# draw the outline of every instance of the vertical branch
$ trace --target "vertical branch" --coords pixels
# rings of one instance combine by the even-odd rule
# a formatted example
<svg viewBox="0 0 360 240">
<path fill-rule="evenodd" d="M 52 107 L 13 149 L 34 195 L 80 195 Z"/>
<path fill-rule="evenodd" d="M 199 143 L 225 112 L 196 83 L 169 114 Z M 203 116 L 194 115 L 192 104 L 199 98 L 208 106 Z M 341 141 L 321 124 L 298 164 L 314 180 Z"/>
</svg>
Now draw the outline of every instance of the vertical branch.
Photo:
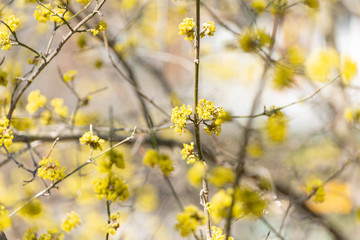
<svg viewBox="0 0 360 240">
<path fill-rule="evenodd" d="M 195 49 L 195 57 L 194 61 L 195 65 L 194 91 L 194 109 L 195 107 L 194 116 L 194 124 L 196 144 L 197 149 L 200 160 L 206 165 L 205 161 L 202 154 L 200 137 L 199 126 L 199 116 L 197 112 L 198 101 L 199 71 L 199 67 L 200 61 L 199 57 L 200 53 L 200 0 L 196 0 L 196 26 Z M 202 189 L 200 193 L 201 203 L 204 208 L 204 214 L 207 220 L 206 225 L 206 233 L 207 239 L 211 238 L 210 215 L 207 209 L 208 197 L 209 190 L 208 186 L 207 177 L 207 166 L 206 171 L 203 178 L 202 185 Z"/>
</svg>

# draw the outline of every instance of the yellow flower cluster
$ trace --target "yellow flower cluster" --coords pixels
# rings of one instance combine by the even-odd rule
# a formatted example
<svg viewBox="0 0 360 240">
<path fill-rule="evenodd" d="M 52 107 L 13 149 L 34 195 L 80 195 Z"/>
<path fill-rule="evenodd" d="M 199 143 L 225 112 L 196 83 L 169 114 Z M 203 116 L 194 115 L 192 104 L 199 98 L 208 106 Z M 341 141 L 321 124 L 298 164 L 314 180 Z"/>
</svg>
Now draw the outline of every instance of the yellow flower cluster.
<svg viewBox="0 0 360 240">
<path fill-rule="evenodd" d="M 81 220 L 79 215 L 76 212 L 72 211 L 69 213 L 68 213 L 66 218 L 62 223 L 61 227 L 63 231 L 68 232 L 69 232 L 74 228 L 81 224 Z"/>
<path fill-rule="evenodd" d="M 143 161 L 143 162 L 145 165 L 150 167 L 153 168 L 157 165 L 159 165 L 160 169 L 165 176 L 169 176 L 169 175 L 174 169 L 172 162 L 170 158 L 167 154 L 161 154 L 157 151 L 152 149 L 148 149 L 144 156 Z"/>
<path fill-rule="evenodd" d="M 177 107 L 173 108 L 172 112 L 172 116 L 171 119 L 174 124 L 174 126 L 170 127 L 175 129 L 173 130 L 181 135 L 183 131 L 186 126 L 186 121 L 188 117 L 188 116 L 192 114 L 192 109 L 190 106 L 186 107 L 185 104 L 180 107 L 181 108 Z"/>
<path fill-rule="evenodd" d="M 8 32 L 1 31 L 0 34 L 0 46 L 2 50 L 9 50 L 12 45 L 11 46 L 10 36 Z"/>
<path fill-rule="evenodd" d="M 256 13 L 260 13 L 264 11 L 266 7 L 266 2 L 263 0 L 253 0 L 251 5 L 253 9 L 254 9 Z"/>
<path fill-rule="evenodd" d="M 64 238 L 64 233 L 55 228 L 47 231 L 47 233 L 43 233 L 38 239 L 37 237 L 38 235 L 37 230 L 36 228 L 32 229 L 28 228 L 22 239 L 23 240 L 63 240 Z"/>
<path fill-rule="evenodd" d="M 93 34 L 94 36 L 98 34 L 101 31 L 105 31 L 107 27 L 107 23 L 105 21 L 101 20 L 100 21 L 95 28 L 90 30 Z"/>
<path fill-rule="evenodd" d="M 344 56 L 341 63 L 341 67 L 342 79 L 344 84 L 349 84 L 350 82 L 358 72 L 357 63 L 352 60 L 349 56 Z"/>
<path fill-rule="evenodd" d="M 205 132 L 209 135 L 213 133 L 218 136 L 220 136 L 219 135 L 221 131 L 221 124 L 226 121 L 225 120 L 227 117 L 227 112 L 221 107 L 214 107 L 214 103 L 205 99 L 201 99 L 198 106 L 196 110 L 202 120 L 212 120 L 211 124 L 203 123 L 207 126 L 204 127 Z"/>
<path fill-rule="evenodd" d="M 64 22 L 63 21 L 59 16 L 63 17 L 66 21 L 68 20 L 70 16 L 68 11 L 65 13 L 65 9 L 59 8 L 52 9 L 52 8 L 51 4 L 46 4 L 43 6 L 39 5 L 37 6 L 37 10 L 35 10 L 33 16 L 34 14 L 35 19 L 40 23 L 45 23 L 50 20 L 50 21 L 60 23 L 60 24 Z"/>
<path fill-rule="evenodd" d="M 284 114 L 279 111 L 275 111 L 277 112 L 272 113 L 267 122 L 266 127 L 268 134 L 271 140 L 275 142 L 281 142 L 286 138 L 287 134 L 287 119 L 284 115 Z M 272 107 L 270 110 L 274 109 L 276 107 Z"/>
<path fill-rule="evenodd" d="M 63 75 L 63 79 L 65 82 L 69 82 L 73 80 L 74 80 L 78 73 L 76 70 L 69 70 Z"/>
<path fill-rule="evenodd" d="M 14 32 L 17 28 L 18 27 L 20 22 L 19 18 L 17 18 L 13 15 L 8 16 L 10 17 L 5 18 L 5 22 L 6 24 L 10 29 L 10 30 Z"/>
<path fill-rule="evenodd" d="M 195 162 L 195 164 L 188 170 L 187 175 L 188 180 L 190 184 L 196 187 L 200 186 L 202 182 L 202 180 L 205 174 L 206 170 L 206 168 L 203 162 L 197 161 L 199 162 Z"/>
<path fill-rule="evenodd" d="M 105 141 L 104 140 L 99 138 L 98 136 L 93 133 L 89 131 L 89 132 L 84 133 L 80 139 L 79 140 L 81 144 L 85 144 L 90 146 L 91 147 L 95 150 L 100 149 L 98 150 L 102 150 L 102 145 Z"/>
<path fill-rule="evenodd" d="M 40 237 L 39 240 L 60 240 L 64 239 L 64 234 L 60 231 L 58 229 L 54 228 L 55 229 L 48 230 L 47 233 L 43 233 Z"/>
<path fill-rule="evenodd" d="M 6 117 L 2 117 L 0 120 L 0 146 L 2 146 L 4 144 L 5 147 L 8 148 L 11 146 L 13 137 L 13 132 L 9 127 L 9 121 Z"/>
<path fill-rule="evenodd" d="M 114 235 L 120 226 L 120 212 L 116 212 L 115 214 L 111 214 L 110 217 L 110 223 L 107 224 L 106 228 L 106 232 L 112 235 Z"/>
<path fill-rule="evenodd" d="M 5 23 L 8 27 L 9 29 L 0 31 L 0 45 L 1 49 L 5 50 L 9 50 L 12 45 L 11 46 L 10 33 L 10 29 L 13 33 L 16 30 L 19 25 L 20 20 L 13 15 L 8 16 L 10 17 L 5 18 Z"/>
<path fill-rule="evenodd" d="M 94 185 L 94 189 L 96 193 L 98 198 L 100 199 L 105 197 L 108 200 L 115 202 L 116 200 L 125 201 L 129 196 L 128 186 L 122 178 L 113 174 L 109 174 L 106 178 L 100 178 L 96 179 L 93 183 Z"/>
<path fill-rule="evenodd" d="M 116 166 L 117 168 L 124 169 L 125 167 L 125 161 L 123 153 L 120 152 L 114 149 L 113 149 L 106 153 L 106 155 L 105 158 L 101 159 L 98 164 L 98 168 L 100 172 L 111 172 L 112 166 Z"/>
<path fill-rule="evenodd" d="M 271 42 L 271 38 L 263 29 L 253 28 L 248 28 L 241 34 L 239 38 L 239 42 L 241 47 L 244 52 L 255 52 L 260 49 L 264 47 L 268 47 Z"/>
<path fill-rule="evenodd" d="M 311 179 L 307 182 L 306 186 L 306 190 L 308 194 L 312 194 L 315 190 L 315 193 L 313 197 L 313 200 L 316 202 L 322 202 L 325 200 L 325 196 L 326 194 L 324 188 L 323 183 L 324 182 L 319 179 Z"/>
<path fill-rule="evenodd" d="M 35 113 L 38 109 L 38 108 L 43 107 L 45 106 L 47 99 L 45 96 L 41 95 L 39 90 L 33 90 L 35 91 L 31 91 L 27 99 L 28 102 L 26 106 L 26 111 L 30 113 L 31 114 Z"/>
<path fill-rule="evenodd" d="M 191 164 L 197 162 L 195 161 L 199 160 L 197 156 L 196 152 L 194 152 L 194 142 L 190 142 L 192 143 L 190 145 L 183 143 L 183 149 L 181 150 L 182 158 L 187 160 L 187 164 Z"/>
<path fill-rule="evenodd" d="M 1 205 L 0 205 L 0 231 L 4 231 L 3 230 L 10 227 L 11 225 L 11 218 L 9 216 L 8 212 L 5 208 L 5 206 Z"/>
<path fill-rule="evenodd" d="M 241 202 L 242 208 L 241 206 L 241 210 L 244 216 L 249 215 L 257 217 L 259 217 L 263 214 L 265 209 L 267 205 L 267 203 L 261 194 L 257 191 L 253 190 L 248 187 L 244 186 L 236 190 L 235 194 L 235 198 L 236 200 Z"/>
<path fill-rule="evenodd" d="M 344 117 L 347 122 L 352 123 L 360 123 L 360 108 L 356 107 L 347 107 L 344 112 Z"/>
<path fill-rule="evenodd" d="M 280 90 L 286 88 L 291 87 L 293 83 L 293 79 L 295 71 L 292 67 L 287 64 L 283 62 L 279 62 L 279 63 L 275 65 L 273 72 L 272 82 L 274 87 L 275 88 Z"/>
<path fill-rule="evenodd" d="M 234 172 L 229 168 L 222 166 L 218 166 L 214 168 L 213 168 L 210 173 L 209 176 L 209 182 L 213 184 L 215 186 L 219 188 L 224 186 L 224 185 L 229 183 L 233 183 L 235 179 Z"/>
<path fill-rule="evenodd" d="M 179 25 L 179 35 L 185 35 L 185 40 L 193 41 L 195 37 L 195 23 L 193 20 L 193 18 L 185 18 Z"/>
<path fill-rule="evenodd" d="M 317 0 L 304 0 L 304 4 L 311 8 L 315 9 L 315 10 L 319 8 L 319 1 Z"/>
<path fill-rule="evenodd" d="M 221 227 L 211 226 L 212 234 L 212 236 L 210 240 L 226 240 L 226 238 L 225 234 L 223 234 L 223 229 Z M 230 236 L 227 239 L 228 240 L 234 240 L 234 238 Z"/>
<path fill-rule="evenodd" d="M 200 211 L 197 207 L 193 205 L 190 205 L 185 207 L 183 212 L 179 213 L 177 216 L 177 220 L 176 229 L 180 232 L 181 236 L 185 237 L 190 235 L 191 233 L 196 231 L 199 226 L 204 224 L 205 222 L 205 218 L 202 211 Z"/>
<path fill-rule="evenodd" d="M 54 112 L 60 116 L 62 118 L 66 118 L 68 115 L 68 107 L 63 105 L 64 101 L 64 99 L 60 98 L 53 98 L 50 103 L 53 108 L 54 108 Z"/>
<path fill-rule="evenodd" d="M 216 29 L 214 23 L 215 22 L 212 22 L 208 21 L 208 22 L 203 24 L 203 28 L 200 34 L 201 37 L 204 37 L 205 35 L 210 36 L 214 36 L 215 31 Z"/>
<path fill-rule="evenodd" d="M 306 74 L 311 80 L 323 82 L 329 80 L 329 77 L 334 74 L 339 67 L 340 62 L 340 58 L 339 55 L 335 49 L 331 48 L 326 48 L 324 49 L 319 49 L 311 53 L 307 60 L 306 61 L 305 66 L 305 70 Z"/>
<path fill-rule="evenodd" d="M 39 162 L 40 168 L 39 166 L 38 172 L 38 176 L 44 179 L 48 179 L 54 182 L 60 180 L 62 180 L 65 176 L 65 172 L 66 168 L 65 167 L 61 167 L 58 161 L 51 158 L 45 159 L 47 158 L 43 158 L 43 160 Z"/>
</svg>

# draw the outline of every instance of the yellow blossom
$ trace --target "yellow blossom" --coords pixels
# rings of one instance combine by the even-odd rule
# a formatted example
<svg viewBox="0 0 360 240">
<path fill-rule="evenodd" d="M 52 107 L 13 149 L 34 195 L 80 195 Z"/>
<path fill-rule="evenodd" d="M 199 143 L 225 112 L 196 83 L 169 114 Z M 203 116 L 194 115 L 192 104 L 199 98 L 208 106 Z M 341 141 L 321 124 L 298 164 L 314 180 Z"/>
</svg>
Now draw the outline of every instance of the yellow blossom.
<svg viewBox="0 0 360 240">
<path fill-rule="evenodd" d="M 50 17 L 50 21 L 59 23 L 60 24 L 64 23 L 64 21 L 62 19 L 63 17 L 66 22 L 70 17 L 69 11 L 65 12 L 66 10 L 61 8 L 57 8 L 52 10 L 53 12 Z"/>
<path fill-rule="evenodd" d="M 69 213 L 68 213 L 66 218 L 62 223 L 61 227 L 63 231 L 68 232 L 69 232 L 74 228 L 81 224 L 81 220 L 79 215 L 76 212 L 72 211 Z"/>
<path fill-rule="evenodd" d="M 194 163 L 198 160 L 199 160 L 195 152 L 194 151 L 194 142 L 191 142 L 191 145 L 185 144 L 184 142 L 183 147 L 182 151 L 181 149 L 182 158 L 187 160 L 187 164 L 191 164 Z"/>
<path fill-rule="evenodd" d="M 28 102 L 26 106 L 26 111 L 30 113 L 31 114 L 35 113 L 38 109 L 38 108 L 46 106 L 45 105 L 47 100 L 45 96 L 41 95 L 39 90 L 35 90 L 29 93 L 28 98 L 27 97 Z"/>
<path fill-rule="evenodd" d="M 214 168 L 210 172 L 208 181 L 215 186 L 220 188 L 221 187 L 228 183 L 233 183 L 235 178 L 234 173 L 232 170 L 226 167 L 222 166 L 218 166 Z"/>
<path fill-rule="evenodd" d="M 244 32 L 240 35 L 239 40 L 239 42 L 241 47 L 244 52 L 254 52 L 264 47 L 266 47 L 270 45 L 271 39 L 270 37 L 264 30 L 256 28 L 251 28 L 244 30 Z"/>
<path fill-rule="evenodd" d="M 252 5 L 251 5 L 253 9 L 254 9 L 256 13 L 260 13 L 264 11 L 266 7 L 266 4 L 264 0 L 253 0 L 252 3 Z"/>
<path fill-rule="evenodd" d="M 11 46 L 10 36 L 8 32 L 0 31 L 0 45 L 1 49 L 5 50 L 9 50 L 12 45 Z"/>
<path fill-rule="evenodd" d="M 26 233 L 24 235 L 22 239 L 23 240 L 37 240 L 37 229 L 34 229 L 28 228 Z"/>
<path fill-rule="evenodd" d="M 3 70 L 4 69 L 0 69 L 0 86 L 2 86 L 6 87 L 8 83 L 8 72 Z"/>
<path fill-rule="evenodd" d="M 124 154 L 114 149 L 113 149 L 106 153 L 106 154 L 104 158 L 99 161 L 98 162 L 98 168 L 100 172 L 110 172 L 112 168 L 112 166 L 116 166 L 117 168 L 124 169 L 125 167 L 125 163 Z"/>
<path fill-rule="evenodd" d="M 106 228 L 106 232 L 112 235 L 114 235 L 120 226 L 120 212 L 116 212 L 115 214 L 111 214 L 110 217 L 110 223 L 107 224 Z"/>
<path fill-rule="evenodd" d="M 44 7 L 40 5 L 39 4 L 33 14 L 36 20 L 40 23 L 46 23 L 51 18 L 52 14 L 50 10 L 52 9 L 51 4 L 45 4 Z"/>
<path fill-rule="evenodd" d="M 60 117 L 65 118 L 68 116 L 68 107 L 63 105 L 64 101 L 64 99 L 60 98 L 53 98 L 50 103 L 53 107 L 54 108 L 54 112 L 60 116 Z"/>
<path fill-rule="evenodd" d="M 53 229 L 49 230 L 48 229 L 47 233 L 43 233 L 40 237 L 39 240 L 62 240 L 64 238 L 64 234 L 61 232 L 56 228 Z"/>
<path fill-rule="evenodd" d="M 81 144 L 85 144 L 90 146 L 91 147 L 95 150 L 98 150 L 96 149 L 102 150 L 102 145 L 105 141 L 104 140 L 99 138 L 98 136 L 91 132 L 87 132 L 82 135 L 82 136 L 79 140 Z"/>
<path fill-rule="evenodd" d="M 212 234 L 212 236 L 210 240 L 226 240 L 226 238 L 225 234 L 223 234 L 223 229 L 221 227 L 211 226 Z M 228 240 L 234 240 L 234 238 L 230 236 L 227 239 Z"/>
<path fill-rule="evenodd" d="M 293 83 L 294 72 L 295 72 L 293 68 L 291 66 L 287 65 L 284 63 L 280 63 L 276 64 L 273 71 L 273 75 L 272 80 L 274 88 L 281 90 L 285 88 L 291 87 Z"/>
<path fill-rule="evenodd" d="M 12 31 L 14 32 L 17 28 L 19 25 L 20 20 L 13 15 L 8 16 L 10 17 L 5 18 L 5 22 L 11 30 Z"/>
<path fill-rule="evenodd" d="M 305 70 L 306 74 L 311 80 L 325 82 L 323 81 L 328 81 L 331 76 L 338 70 L 340 63 L 340 59 L 338 54 L 336 50 L 332 48 L 326 48 L 324 49 L 320 49 L 316 51 L 312 52 L 306 61 L 305 66 Z"/>
<path fill-rule="evenodd" d="M 202 182 L 202 180 L 205 174 L 206 170 L 206 168 L 203 162 L 195 162 L 192 167 L 188 170 L 187 175 L 188 180 L 190 184 L 196 187 L 200 186 Z"/>
<path fill-rule="evenodd" d="M 5 208 L 5 206 L 1 205 L 0 205 L 0 231 L 4 231 L 3 230 L 10 227 L 11 225 L 11 218 L 9 216 L 8 212 Z"/>
<path fill-rule="evenodd" d="M 200 211 L 197 207 L 193 205 L 190 205 L 185 207 L 183 212 L 179 213 L 177 216 L 177 220 L 176 229 L 180 232 L 181 236 L 185 237 L 190 235 L 191 233 L 196 231 L 199 226 L 204 224 L 205 222 L 205 218 L 202 211 Z"/>
<path fill-rule="evenodd" d="M 307 182 L 306 186 L 306 190 L 308 194 L 314 194 L 313 199 L 316 202 L 323 202 L 325 199 L 325 192 L 323 183 L 324 182 L 319 179 L 311 179 Z M 314 192 L 315 190 L 315 194 Z"/>
<path fill-rule="evenodd" d="M 172 112 L 172 116 L 171 119 L 174 124 L 174 126 L 170 127 L 175 129 L 173 130 L 181 135 L 184 130 L 188 116 L 192 114 L 192 108 L 189 106 L 186 108 L 185 104 L 180 107 L 181 108 L 177 107 L 173 108 Z"/>
<path fill-rule="evenodd" d="M 105 31 L 107 27 L 107 23 L 105 21 L 101 20 L 100 21 L 95 28 L 90 30 L 93 34 L 94 36 L 98 34 L 101 31 Z"/>
<path fill-rule="evenodd" d="M 344 84 L 348 85 L 352 79 L 356 76 L 357 72 L 358 72 L 357 63 L 352 60 L 349 56 L 344 56 L 342 60 L 341 66 L 342 80 Z"/>
<path fill-rule="evenodd" d="M 304 63 L 305 61 L 305 57 L 303 51 L 303 49 L 298 45 L 292 45 L 287 49 L 286 56 L 289 62 L 294 65 L 300 65 Z"/>
<path fill-rule="evenodd" d="M 94 181 L 94 189 L 96 193 L 98 198 L 100 199 L 105 197 L 108 200 L 110 200 L 114 202 L 119 199 L 121 201 L 125 201 L 129 196 L 128 186 L 122 178 L 113 174 L 109 174 L 108 177 L 104 178 L 99 178 Z"/>
<path fill-rule="evenodd" d="M 58 161 L 51 158 L 45 159 L 47 158 L 43 158 L 43 160 L 39 162 L 40 168 L 39 166 L 38 172 L 38 176 L 44 179 L 48 179 L 54 182 L 60 180 L 62 180 L 65 176 L 65 172 L 66 168 L 65 167 L 61 167 Z"/>
<path fill-rule="evenodd" d="M 13 132 L 9 127 L 9 121 L 6 117 L 2 117 L 0 120 L 0 146 L 2 146 L 4 144 L 5 147 L 8 148 L 11 146 L 13 137 Z"/>
<path fill-rule="evenodd" d="M 276 111 L 270 116 L 266 125 L 267 132 L 271 140 L 275 142 L 281 142 L 286 139 L 287 133 L 287 119 L 283 113 L 279 111 Z M 274 109 L 274 107 L 271 108 Z"/>
<path fill-rule="evenodd" d="M 214 23 L 215 22 L 212 22 L 208 21 L 208 22 L 203 24 L 203 28 L 200 34 L 201 37 L 204 37 L 206 35 L 210 36 L 214 36 L 215 31 L 216 29 Z"/>
<path fill-rule="evenodd" d="M 174 170 L 172 163 L 172 162 L 169 156 L 165 154 L 160 154 L 159 152 L 152 149 L 149 149 L 144 156 L 143 161 L 144 164 L 152 168 L 153 168 L 157 165 L 159 165 L 160 169 L 166 177 L 167 176 Z"/>
<path fill-rule="evenodd" d="M 304 4 L 311 8 L 315 9 L 316 11 L 319 7 L 319 1 L 317 0 L 304 0 Z"/>
<path fill-rule="evenodd" d="M 205 99 L 201 99 L 198 106 L 197 106 L 196 110 L 202 120 L 209 120 L 213 121 L 209 124 L 205 122 L 203 123 L 207 126 L 204 127 L 205 132 L 209 135 L 213 133 L 218 136 L 220 134 L 221 130 L 221 124 L 224 123 L 228 116 L 226 111 L 221 107 L 214 107 L 214 103 Z"/>
<path fill-rule="evenodd" d="M 185 40 L 189 40 L 190 41 L 194 40 L 195 36 L 195 23 L 193 20 L 193 18 L 185 18 L 179 25 L 179 35 L 185 35 Z"/>
</svg>

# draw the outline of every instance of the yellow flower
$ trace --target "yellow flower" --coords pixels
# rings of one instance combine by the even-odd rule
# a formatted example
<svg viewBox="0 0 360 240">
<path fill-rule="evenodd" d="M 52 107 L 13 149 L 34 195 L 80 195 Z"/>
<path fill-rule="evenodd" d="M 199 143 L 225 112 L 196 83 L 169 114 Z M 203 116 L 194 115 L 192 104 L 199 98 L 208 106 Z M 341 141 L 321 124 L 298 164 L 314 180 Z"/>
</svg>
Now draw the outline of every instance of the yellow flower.
<svg viewBox="0 0 360 240">
<path fill-rule="evenodd" d="M 271 42 L 271 39 L 269 35 L 265 33 L 265 31 L 261 29 L 255 28 L 250 28 L 248 29 L 247 29 L 241 34 L 239 38 L 239 42 L 241 47 L 244 52 L 254 52 L 264 47 L 268 47 Z"/>
<path fill-rule="evenodd" d="M 37 238 L 37 229 L 32 229 L 28 228 L 26 233 L 24 235 L 22 240 L 36 240 Z"/>
<path fill-rule="evenodd" d="M 19 25 L 20 20 L 13 15 L 8 16 L 10 17 L 5 18 L 5 22 L 13 32 L 16 30 Z"/>
<path fill-rule="evenodd" d="M 9 50 L 12 45 L 11 44 L 10 37 L 8 32 L 1 31 L 0 34 L 0 45 L 1 49 L 5 50 Z"/>
<path fill-rule="evenodd" d="M 144 164 L 152 168 L 153 168 L 157 165 L 159 165 L 160 169 L 165 176 L 168 176 L 174 169 L 172 162 L 169 156 L 165 154 L 160 154 L 159 152 L 152 149 L 149 149 L 144 156 L 143 161 Z"/>
<path fill-rule="evenodd" d="M 45 105 L 47 100 L 45 96 L 41 95 L 39 90 L 35 90 L 31 92 L 30 93 L 27 98 L 28 102 L 26 106 L 26 111 L 30 113 L 31 114 L 35 113 L 38 109 L 38 108 L 46 106 Z"/>
<path fill-rule="evenodd" d="M 286 139 L 287 133 L 287 119 L 284 115 L 284 114 L 279 111 L 276 111 L 270 116 L 266 125 L 266 128 L 269 136 L 272 141 L 277 142 L 281 142 Z M 271 108 L 274 109 L 274 107 Z"/>
<path fill-rule="evenodd" d="M 205 222 L 205 218 L 202 211 L 200 211 L 197 207 L 193 205 L 190 205 L 185 207 L 183 212 L 179 213 L 177 216 L 177 222 L 176 226 L 175 226 L 178 231 L 180 231 L 181 236 L 185 237 L 190 235 L 191 233 L 196 231 L 199 226 L 204 224 Z"/>
<path fill-rule="evenodd" d="M 13 132 L 9 127 L 9 121 L 6 117 L 2 117 L 0 120 L 0 146 L 2 146 L 4 144 L 6 148 L 8 148 L 10 147 L 12 143 L 12 139 L 14 138 L 13 133 Z"/>
<path fill-rule="evenodd" d="M 107 200 L 110 200 L 114 202 L 119 199 L 121 201 L 125 201 L 129 196 L 128 186 L 122 178 L 112 174 L 109 174 L 109 176 L 105 178 L 99 178 L 94 181 L 94 189 L 99 199 L 106 197 Z"/>
<path fill-rule="evenodd" d="M 51 11 L 49 11 L 49 9 L 51 10 L 52 9 L 51 4 L 45 4 L 44 7 L 40 5 L 39 4 L 33 14 L 36 20 L 40 23 L 45 23 L 49 20 L 50 20 L 52 14 Z"/>
<path fill-rule="evenodd" d="M 331 76 L 334 72 L 338 70 L 340 63 L 340 59 L 338 54 L 336 50 L 331 48 L 327 48 L 323 49 L 320 49 L 311 53 L 307 60 L 306 61 L 305 66 L 305 70 L 306 74 L 311 80 L 325 82 L 323 81 L 328 81 Z"/>
<path fill-rule="evenodd" d="M 266 4 L 264 0 L 253 0 L 252 3 L 252 5 L 251 5 L 253 9 L 254 9 L 256 13 L 260 13 L 264 11 L 266 7 Z"/>
<path fill-rule="evenodd" d="M 185 18 L 179 25 L 179 35 L 185 35 L 185 40 L 189 40 L 190 41 L 194 40 L 195 36 L 195 23 L 193 20 L 193 18 Z"/>
<path fill-rule="evenodd" d="M 274 87 L 280 90 L 284 89 L 285 88 L 291 87 L 293 83 L 293 79 L 295 71 L 294 70 L 291 66 L 287 65 L 284 63 L 279 63 L 275 65 L 273 72 L 273 76 L 272 80 Z"/>
<path fill-rule="evenodd" d="M 11 225 L 11 219 L 8 214 L 8 212 L 9 211 L 5 210 L 5 206 L 1 205 L 0 206 L 0 231 L 4 231 L 3 230 L 10 227 Z"/>
<path fill-rule="evenodd" d="M 187 175 L 188 180 L 190 184 L 196 187 L 200 186 L 202 182 L 202 180 L 205 174 L 206 170 L 206 168 L 203 162 L 195 162 L 195 164 L 188 170 Z"/>
<path fill-rule="evenodd" d="M 54 108 L 54 112 L 60 116 L 60 117 L 65 118 L 68 116 L 68 107 L 63 105 L 64 101 L 64 99 L 60 98 L 53 98 L 50 103 L 53 107 Z"/>
<path fill-rule="evenodd" d="M 214 168 L 213 168 L 210 173 L 209 176 L 209 182 L 213 184 L 215 186 L 220 188 L 221 187 L 228 183 L 233 183 L 235 178 L 234 173 L 232 170 L 223 166 L 218 166 Z"/>
<path fill-rule="evenodd" d="M 60 24 L 64 23 L 64 21 L 59 17 L 63 17 L 65 20 L 66 21 L 70 18 L 70 14 L 68 10 L 65 14 L 65 9 L 59 8 L 55 8 L 57 9 L 53 9 L 53 13 L 51 13 L 50 19 L 52 22 L 56 22 Z"/>
<path fill-rule="evenodd" d="M 184 142 L 183 147 L 185 147 L 181 150 L 182 158 L 187 160 L 187 164 L 191 164 L 197 162 L 195 161 L 199 160 L 195 152 L 194 151 L 194 142 L 191 142 L 191 145 L 185 144 Z"/>
<path fill-rule="evenodd" d="M 1 69 L 0 70 L 0 86 L 2 86 L 6 87 L 8 83 L 8 72 Z"/>
<path fill-rule="evenodd" d="M 186 126 L 186 121 L 188 117 L 188 116 L 192 114 L 192 108 L 189 106 L 186 108 L 185 104 L 180 107 L 181 108 L 177 107 L 173 108 L 172 112 L 172 116 L 171 119 L 174 124 L 174 126 L 170 127 L 175 129 L 173 130 L 181 135 L 184 130 L 184 129 Z"/>
<path fill-rule="evenodd" d="M 61 226 L 63 231 L 68 232 L 69 232 L 74 228 L 81 224 L 81 220 L 79 216 L 76 212 L 72 211 L 69 214 L 68 212 L 66 219 L 63 221 Z"/>
<path fill-rule="evenodd" d="M 212 234 L 212 236 L 210 240 L 226 240 L 226 238 L 225 234 L 223 234 L 223 229 L 221 227 L 211 226 Z M 227 239 L 228 240 L 234 240 L 234 238 L 230 236 Z"/>
<path fill-rule="evenodd" d="M 120 227 L 120 212 L 116 212 L 115 214 L 111 214 L 110 217 L 110 223 L 107 224 L 106 228 L 106 232 L 112 235 L 114 235 L 119 227 Z"/>
<path fill-rule="evenodd" d="M 319 3 L 318 0 L 304 0 L 304 4 L 311 8 L 315 9 L 316 11 L 319 7 Z"/>
<path fill-rule="evenodd" d="M 206 35 L 210 36 L 214 36 L 215 31 L 216 29 L 214 23 L 215 22 L 212 22 L 208 21 L 208 22 L 203 24 L 203 28 L 200 34 L 201 37 L 204 37 Z"/>
<path fill-rule="evenodd" d="M 87 132 L 83 134 L 83 135 L 79 140 L 81 144 L 85 144 L 90 146 L 91 147 L 95 150 L 100 149 L 98 150 L 102 150 L 102 145 L 105 141 L 102 139 L 101 139 L 93 133 L 91 132 Z"/>
<path fill-rule="evenodd" d="M 358 72 L 357 63 L 352 60 L 349 56 L 344 56 L 342 60 L 341 66 L 342 80 L 344 84 L 348 85 L 352 79 L 356 76 L 357 72 Z"/>
<path fill-rule="evenodd" d="M 306 186 L 306 190 L 308 194 L 313 194 L 314 190 L 315 192 L 313 199 L 315 202 L 323 202 L 325 199 L 325 192 L 324 188 L 323 183 L 324 182 L 319 179 L 311 179 L 307 182 Z"/>
<path fill-rule="evenodd" d="M 304 63 L 305 61 L 305 57 L 303 51 L 303 49 L 298 45 L 292 45 L 287 49 L 286 56 L 290 63 L 294 65 L 300 65 Z"/>
<path fill-rule="evenodd" d="M 54 182 L 60 180 L 62 180 L 65 176 L 65 172 L 66 168 L 65 167 L 61 167 L 58 161 L 51 158 L 45 159 L 47 158 L 43 158 L 43 160 L 39 162 L 40 168 L 39 166 L 38 172 L 38 176 L 44 179 L 48 179 Z"/>
<path fill-rule="evenodd" d="M 94 36 L 98 34 L 101 31 L 105 31 L 107 27 L 107 23 L 105 21 L 101 20 L 100 21 L 95 28 L 90 30 L 93 34 Z"/>
<path fill-rule="evenodd" d="M 117 168 L 124 169 L 125 167 L 125 163 L 124 154 L 114 149 L 113 149 L 106 153 L 105 157 L 98 162 L 98 167 L 100 172 L 107 172 L 111 171 L 113 165 L 114 167 L 114 164 Z"/>
<path fill-rule="evenodd" d="M 197 106 L 196 110 L 202 120 L 212 120 L 211 124 L 203 123 L 207 126 L 204 127 L 205 132 L 209 135 L 213 133 L 218 136 L 220 134 L 221 130 L 221 125 L 228 117 L 227 112 L 221 107 L 214 107 L 214 103 L 205 99 L 201 99 L 198 106 Z"/>
<path fill-rule="evenodd" d="M 249 187 L 244 186 L 235 190 L 235 198 L 241 205 L 241 210 L 244 216 L 248 215 L 251 216 L 259 217 L 263 214 L 265 209 L 267 205 L 266 201 L 260 193 L 249 188 Z"/>
<path fill-rule="evenodd" d="M 55 227 L 54 229 L 48 230 L 47 233 L 43 233 L 40 237 L 39 240 L 62 240 L 64 238 L 64 234 L 57 229 Z"/>
</svg>

